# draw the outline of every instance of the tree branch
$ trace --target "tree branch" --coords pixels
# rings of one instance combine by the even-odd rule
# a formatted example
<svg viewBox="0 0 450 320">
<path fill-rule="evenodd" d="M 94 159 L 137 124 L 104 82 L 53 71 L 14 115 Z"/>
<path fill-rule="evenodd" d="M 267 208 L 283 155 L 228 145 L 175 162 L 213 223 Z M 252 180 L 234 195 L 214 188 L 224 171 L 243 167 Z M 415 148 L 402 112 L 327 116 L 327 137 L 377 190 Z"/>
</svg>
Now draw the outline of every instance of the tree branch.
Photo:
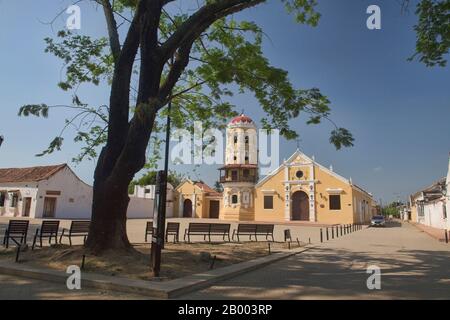
<svg viewBox="0 0 450 320">
<path fill-rule="evenodd" d="M 168 60 L 183 43 L 188 43 L 200 33 L 201 33 L 217 20 L 232 13 L 238 12 L 266 1 L 264 0 L 221 0 L 205 5 L 187 19 L 186 21 L 182 23 L 172 35 L 161 47 L 162 56 L 164 60 Z"/>
<path fill-rule="evenodd" d="M 106 20 L 109 37 L 110 47 L 116 64 L 118 60 L 120 55 L 121 48 L 120 47 L 120 41 L 116 21 L 114 17 L 114 13 L 111 4 L 108 0 L 100 0 L 103 7 Z"/>
</svg>

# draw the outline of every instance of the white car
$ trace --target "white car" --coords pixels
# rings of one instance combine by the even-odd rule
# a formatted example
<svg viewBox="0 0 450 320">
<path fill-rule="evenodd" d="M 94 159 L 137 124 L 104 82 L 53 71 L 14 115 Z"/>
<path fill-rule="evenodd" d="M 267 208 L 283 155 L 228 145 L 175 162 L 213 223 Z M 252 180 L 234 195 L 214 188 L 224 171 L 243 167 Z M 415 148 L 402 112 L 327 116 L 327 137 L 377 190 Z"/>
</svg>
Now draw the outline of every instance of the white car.
<svg viewBox="0 0 450 320">
<path fill-rule="evenodd" d="M 385 217 L 381 215 L 377 215 L 377 216 L 372 217 L 371 222 L 371 226 L 374 227 L 385 227 L 385 223 L 386 223 Z"/>
</svg>

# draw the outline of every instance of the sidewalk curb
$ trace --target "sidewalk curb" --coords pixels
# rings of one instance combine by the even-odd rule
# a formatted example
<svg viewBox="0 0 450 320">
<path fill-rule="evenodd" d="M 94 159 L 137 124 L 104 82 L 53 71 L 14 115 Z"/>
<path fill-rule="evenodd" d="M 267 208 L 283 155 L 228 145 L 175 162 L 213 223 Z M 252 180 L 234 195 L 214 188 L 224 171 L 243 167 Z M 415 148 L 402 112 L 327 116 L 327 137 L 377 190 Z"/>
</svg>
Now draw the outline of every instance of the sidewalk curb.
<svg viewBox="0 0 450 320">
<path fill-rule="evenodd" d="M 426 234 L 434 239 L 435 239 L 439 242 L 445 243 L 445 236 L 443 237 L 436 235 L 431 232 L 420 226 L 420 223 L 410 222 L 408 221 L 409 224 L 412 225 L 418 230 L 425 233 Z M 445 229 L 442 229 L 443 232 L 445 232 Z M 439 230 L 441 230 L 440 228 Z"/>
<path fill-rule="evenodd" d="M 309 246 L 293 249 L 289 251 L 285 250 L 263 257 L 217 269 L 206 272 L 164 282 L 149 281 L 115 277 L 91 273 L 82 274 L 81 286 L 85 287 L 144 295 L 149 297 L 163 299 L 169 299 L 201 289 L 208 287 L 214 284 L 260 268 L 308 250 L 314 246 Z M 0 261 L 0 274 L 22 277 L 65 284 L 69 276 L 66 272 L 46 269 L 42 269 L 30 266 L 24 264 Z"/>
</svg>

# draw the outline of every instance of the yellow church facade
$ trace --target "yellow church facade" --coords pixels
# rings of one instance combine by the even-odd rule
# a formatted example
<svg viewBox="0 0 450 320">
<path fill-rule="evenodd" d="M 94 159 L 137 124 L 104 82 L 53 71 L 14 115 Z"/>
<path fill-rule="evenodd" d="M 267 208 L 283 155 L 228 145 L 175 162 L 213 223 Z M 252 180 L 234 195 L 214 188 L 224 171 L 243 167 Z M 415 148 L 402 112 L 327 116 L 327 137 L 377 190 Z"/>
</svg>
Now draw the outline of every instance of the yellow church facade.
<svg viewBox="0 0 450 320">
<path fill-rule="evenodd" d="M 345 178 L 335 172 L 331 168 L 327 168 L 298 150 L 275 170 L 259 180 L 256 126 L 250 118 L 243 114 L 231 120 L 227 128 L 226 139 L 225 166 L 220 169 L 220 182 L 223 188 L 223 192 L 219 193 L 202 182 L 185 181 L 176 188 L 175 211 L 175 216 L 180 217 L 214 218 L 227 221 L 256 221 L 279 222 L 301 221 L 313 223 L 334 224 L 359 223 L 366 223 L 370 221 L 375 203 L 371 194 L 354 184 L 351 179 Z"/>
<path fill-rule="evenodd" d="M 255 201 L 254 220 L 261 221 L 275 221 L 279 222 L 294 221 L 307 221 L 328 224 L 353 223 L 368 223 L 372 215 L 373 200 L 371 195 L 348 180 L 313 160 L 298 150 L 276 170 L 257 183 L 255 190 Z"/>
</svg>

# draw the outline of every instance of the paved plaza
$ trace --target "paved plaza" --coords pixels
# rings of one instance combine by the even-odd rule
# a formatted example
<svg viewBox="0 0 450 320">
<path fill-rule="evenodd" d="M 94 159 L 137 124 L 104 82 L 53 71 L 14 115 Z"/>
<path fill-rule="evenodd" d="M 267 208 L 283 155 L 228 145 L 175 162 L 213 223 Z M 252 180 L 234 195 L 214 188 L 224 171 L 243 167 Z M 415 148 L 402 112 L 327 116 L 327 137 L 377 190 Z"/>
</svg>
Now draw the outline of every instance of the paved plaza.
<svg viewBox="0 0 450 320">
<path fill-rule="evenodd" d="M 259 269 L 222 282 L 208 288 L 179 297 L 183 299 L 450 299 L 450 293 L 450 245 L 438 241 L 411 224 L 393 221 L 385 228 L 367 228 L 321 244 L 318 240 L 320 228 L 311 226 L 293 226 L 279 225 L 275 227 L 277 241 L 283 240 L 283 230 L 289 228 L 294 239 L 298 237 L 303 241 L 310 238 L 313 243 L 313 247 L 302 253 Z M 1 286 L 0 291 L 0 299 L 148 299 L 145 297 L 115 292 L 108 292 L 85 288 L 80 291 L 68 291 L 64 284 L 59 284 L 0 275 Z M 381 268 L 381 290 L 369 290 L 365 284 L 369 275 L 366 271 L 369 265 L 375 265 Z M 128 231 L 132 242 L 142 242 L 145 225 L 144 220 L 131 220 L 128 224 Z M 182 221 L 181 233 L 190 220 L 176 219 Z"/>
</svg>

